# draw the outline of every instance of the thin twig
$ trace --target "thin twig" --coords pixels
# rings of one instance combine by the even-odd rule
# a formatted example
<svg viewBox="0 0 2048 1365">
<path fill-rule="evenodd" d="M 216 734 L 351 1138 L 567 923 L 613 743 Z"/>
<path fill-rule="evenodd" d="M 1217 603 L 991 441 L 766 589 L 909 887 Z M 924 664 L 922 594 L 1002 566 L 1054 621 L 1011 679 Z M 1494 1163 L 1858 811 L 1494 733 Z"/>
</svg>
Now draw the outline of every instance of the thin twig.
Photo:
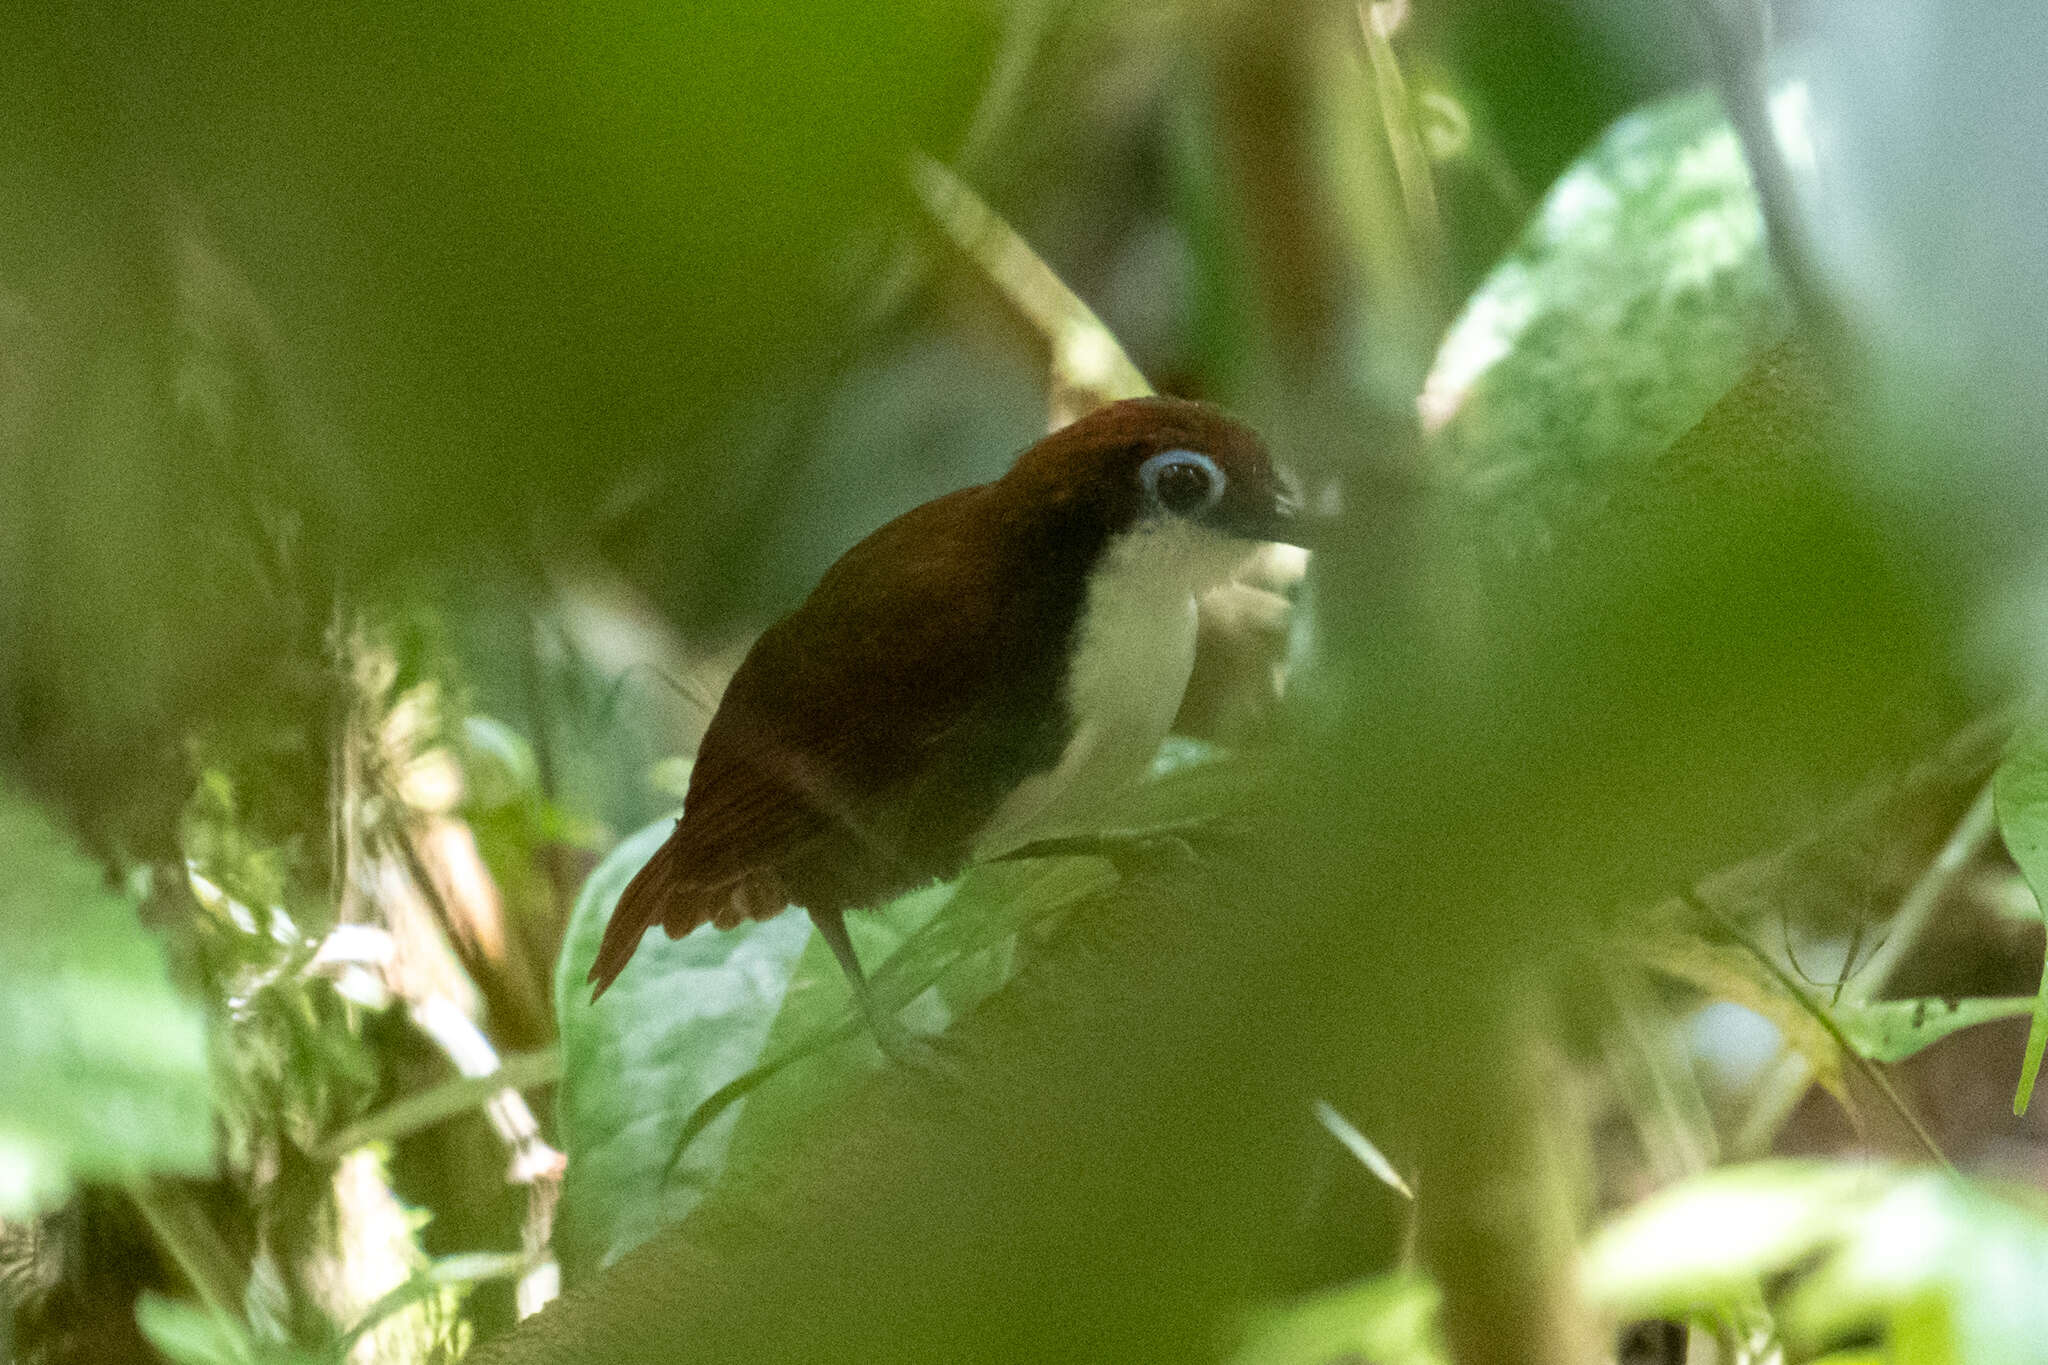
<svg viewBox="0 0 2048 1365">
<path fill-rule="evenodd" d="M 978 175 L 987 156 L 1008 130 L 1022 104 L 1027 81 L 1038 61 L 1054 19 L 1055 0 L 1018 0 L 1006 7 L 1006 21 L 989 77 L 951 163 L 961 175 Z M 830 369 L 839 373 L 861 343 L 897 313 L 928 273 L 926 259 L 907 235 L 892 245 L 886 262 L 874 272 L 861 300 L 851 310 L 852 321 L 845 333 L 846 342 Z"/>
<path fill-rule="evenodd" d="M 561 1056 L 558 1048 L 550 1047 L 535 1052 L 503 1054 L 497 1071 L 481 1076 L 461 1076 L 400 1099 L 346 1127 L 313 1153 L 314 1161 L 333 1161 L 368 1143 L 396 1139 L 424 1129 L 486 1104 L 503 1090 L 528 1090 L 551 1084 L 561 1078 Z"/>
<path fill-rule="evenodd" d="M 521 679 L 531 730 L 531 743 L 540 795 L 549 808 L 556 807 L 560 796 L 555 741 L 555 723 L 542 651 L 543 624 L 539 605 L 532 605 L 525 612 L 524 648 L 520 651 Z M 556 840 L 548 840 L 541 850 L 546 879 L 551 891 L 556 915 L 564 912 L 560 909 L 573 903 L 576 887 L 563 850 Z M 536 586 L 536 604 L 545 601 L 546 586 L 543 581 Z"/>
<path fill-rule="evenodd" d="M 345 1359 L 363 1337 L 386 1321 L 446 1288 L 466 1289 L 485 1281 L 516 1278 L 530 1269 L 525 1255 L 512 1253 L 469 1253 L 445 1258 L 416 1273 L 370 1305 L 341 1336 L 334 1349 L 335 1358 Z"/>
<path fill-rule="evenodd" d="M 1851 975 L 1842 992 L 1844 1000 L 1852 1006 L 1868 1003 L 1883 990 L 1905 955 L 1917 944 L 1933 913 L 1958 876 L 1975 860 L 1996 828 L 1992 786 L 1987 781 L 1932 862 L 1902 900 L 1886 938 L 1861 967 Z"/>
<path fill-rule="evenodd" d="M 1868 1079 L 1905 1123 L 1931 1158 L 1946 1169 L 1954 1170 L 1950 1161 L 1879 1065 L 1863 1055 L 1850 1040 L 1830 1011 L 1810 997 L 1794 978 L 1728 916 L 1693 892 L 1682 893 L 1687 903 L 1716 921 L 1737 943 L 1771 973 L 1785 991 L 1826 1030 L 1849 1063 Z M 1741 1131 L 1750 1133 L 1754 1123 L 1746 1121 Z M 1811 1068 L 1802 1055 L 1801 1062 Z"/>
<path fill-rule="evenodd" d="M 1919 940 L 1934 912 L 1959 875 L 1976 859 L 1996 827 L 1991 785 L 1988 780 L 1933 860 L 1904 896 L 1886 939 L 1842 987 L 1839 997 L 1851 1007 L 1868 1003 L 1885 988 L 1900 962 Z M 1749 1111 L 1737 1127 L 1733 1145 L 1738 1154 L 1753 1154 L 1765 1151 L 1811 1082 L 1812 1067 L 1802 1055 L 1787 1051 L 1755 1093 Z"/>
<path fill-rule="evenodd" d="M 1648 1090 L 1648 1099 L 1627 1106 L 1654 1174 L 1661 1180 L 1676 1180 L 1704 1171 L 1718 1160 L 1718 1143 L 1711 1115 L 1688 1056 L 1669 1058 L 1670 1047 L 1660 1048 L 1643 1023 L 1653 1009 L 1638 973 L 1612 964 L 1596 972 L 1606 988 L 1616 1027 L 1604 1031 L 1612 1069 L 1626 1085 L 1633 1080 Z"/>
<path fill-rule="evenodd" d="M 1347 1118 L 1326 1100 L 1319 1099 L 1314 1102 L 1314 1113 L 1320 1124 L 1377 1179 L 1411 1203 L 1416 1199 L 1413 1189 L 1379 1147 L 1375 1144 Z"/>
<path fill-rule="evenodd" d="M 1758 0 L 1693 0 L 1692 8 L 1706 44 L 1713 79 L 1742 148 L 1762 208 L 1770 254 L 1806 326 L 1819 343 L 1824 362 L 1840 367 L 1852 359 L 1853 333 L 1812 242 L 1799 207 L 1797 187 L 1772 123 L 1765 59 L 1766 19 Z"/>
<path fill-rule="evenodd" d="M 1027 79 L 1043 47 L 1055 7 L 1053 0 L 1017 0 L 1006 7 L 1006 21 L 989 79 L 977 103 L 968 131 L 963 137 L 954 163 L 964 171 L 976 172 L 1021 105 Z"/>
<path fill-rule="evenodd" d="M 1444 235 L 1431 165 L 1416 122 L 1411 97 L 1392 44 L 1389 26 L 1382 17 L 1390 12 L 1386 0 L 1358 0 L 1357 13 L 1391 157 L 1412 236 L 1418 251 L 1433 270 L 1439 269 L 1445 256 Z"/>
<path fill-rule="evenodd" d="M 806 1035 L 785 1050 L 762 1061 L 716 1089 L 695 1107 L 687 1117 L 674 1142 L 664 1171 L 672 1174 L 687 1149 L 719 1115 L 757 1088 L 793 1064 L 863 1032 L 864 1026 L 860 1016 L 849 1007 L 848 1012 L 833 1026 Z"/>
<path fill-rule="evenodd" d="M 1221 816 L 1201 815 L 1139 828 L 1104 830 L 1098 833 L 1039 838 L 988 857 L 987 862 L 1028 861 L 1051 858 L 1098 858 L 1116 864 L 1173 850 L 1175 844 L 1186 846 L 1191 836 L 1214 834 L 1225 822 Z"/>
<path fill-rule="evenodd" d="M 1154 391 L 1107 326 L 1057 275 L 1014 229 L 949 168 L 927 156 L 914 155 L 908 169 L 912 184 L 933 220 L 959 250 L 982 271 L 1006 301 L 1047 346 L 1054 394 L 1052 427 L 1062 426 L 1095 406 L 1114 399 L 1147 395 Z"/>
</svg>

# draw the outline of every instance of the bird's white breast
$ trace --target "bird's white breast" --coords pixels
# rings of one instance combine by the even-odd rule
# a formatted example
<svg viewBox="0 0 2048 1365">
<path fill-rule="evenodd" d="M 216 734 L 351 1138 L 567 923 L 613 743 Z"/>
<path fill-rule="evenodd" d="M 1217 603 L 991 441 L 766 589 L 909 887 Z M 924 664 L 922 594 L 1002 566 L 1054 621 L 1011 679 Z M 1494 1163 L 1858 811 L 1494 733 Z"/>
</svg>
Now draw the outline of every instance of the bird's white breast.
<svg viewBox="0 0 2048 1365">
<path fill-rule="evenodd" d="M 1091 575 L 1073 642 L 1064 695 L 1074 729 L 1056 766 L 1029 778 L 1010 794 L 977 841 L 976 857 L 988 857 L 1037 839 L 1086 827 L 1116 795 L 1146 773 L 1180 706 L 1194 663 L 1199 596 L 1233 579 L 1255 552 L 1256 546 L 1177 519 L 1139 525 L 1109 544 Z"/>
</svg>

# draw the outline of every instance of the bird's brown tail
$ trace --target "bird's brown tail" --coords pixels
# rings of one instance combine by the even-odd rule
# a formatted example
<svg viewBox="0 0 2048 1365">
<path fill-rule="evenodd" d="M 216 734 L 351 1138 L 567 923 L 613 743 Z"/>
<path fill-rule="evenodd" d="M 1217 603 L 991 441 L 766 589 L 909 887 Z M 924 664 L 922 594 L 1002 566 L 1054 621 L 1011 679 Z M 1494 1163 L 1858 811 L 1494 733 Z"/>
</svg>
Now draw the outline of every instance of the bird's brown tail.
<svg viewBox="0 0 2048 1365">
<path fill-rule="evenodd" d="M 755 867 L 717 881 L 708 881 L 685 870 L 680 841 L 671 837 L 642 867 L 621 892 L 586 980 L 594 985 L 592 1000 L 598 999 L 629 963 L 645 932 L 659 923 L 671 938 L 679 938 L 707 922 L 728 930 L 748 919 L 768 919 L 786 909 L 787 895 L 782 880 L 771 868 Z"/>
<path fill-rule="evenodd" d="M 683 877 L 677 841 L 672 837 L 642 866 L 621 893 L 611 915 L 600 946 L 586 980 L 594 985 L 592 1000 L 599 998 L 630 961 L 646 930 L 673 917 L 675 902 L 687 899 L 694 887 Z"/>
</svg>

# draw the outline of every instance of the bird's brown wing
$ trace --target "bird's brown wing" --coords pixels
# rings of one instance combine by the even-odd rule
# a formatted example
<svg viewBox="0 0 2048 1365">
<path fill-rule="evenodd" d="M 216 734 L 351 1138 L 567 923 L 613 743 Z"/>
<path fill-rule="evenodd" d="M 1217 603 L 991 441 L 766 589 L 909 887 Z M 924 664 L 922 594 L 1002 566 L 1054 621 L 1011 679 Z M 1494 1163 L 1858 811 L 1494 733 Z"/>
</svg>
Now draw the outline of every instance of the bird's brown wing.
<svg viewBox="0 0 2048 1365">
<path fill-rule="evenodd" d="M 921 507 L 882 528 L 838 560 L 801 608 L 762 635 L 735 675 L 701 743 L 682 817 L 673 835 L 622 893 L 589 978 L 602 990 L 624 967 L 646 929 L 659 922 L 674 937 L 707 922 L 724 926 L 781 912 L 794 894 L 854 905 L 887 891 L 906 839 L 944 850 L 956 825 L 962 846 L 1013 783 L 1058 748 L 1039 733 L 1057 687 L 1058 651 L 1045 636 L 1072 623 L 1048 620 L 1032 595 L 1001 582 L 1015 567 L 989 561 L 971 524 L 983 489 L 967 489 Z M 988 701 L 996 691 L 1030 698 L 1026 721 Z M 1017 672 L 1051 667 L 1046 685 L 1017 689 Z M 966 773 L 962 782 L 939 787 L 920 780 L 933 771 Z M 990 687 L 999 674 L 1010 687 Z"/>
</svg>

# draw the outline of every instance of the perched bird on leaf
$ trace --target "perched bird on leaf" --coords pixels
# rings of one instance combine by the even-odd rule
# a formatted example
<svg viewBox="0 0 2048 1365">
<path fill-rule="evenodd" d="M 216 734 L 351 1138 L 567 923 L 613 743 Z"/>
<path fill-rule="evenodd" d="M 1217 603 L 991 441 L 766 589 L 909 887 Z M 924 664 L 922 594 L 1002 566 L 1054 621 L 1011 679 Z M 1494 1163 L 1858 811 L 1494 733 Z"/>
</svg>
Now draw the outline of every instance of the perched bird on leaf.
<svg viewBox="0 0 2048 1365">
<path fill-rule="evenodd" d="M 1298 514 L 1252 430 L 1207 404 L 1148 396 L 1102 406 L 1028 448 L 1001 479 L 939 497 L 888 523 L 841 556 L 801 606 L 763 633 L 734 675 L 702 739 L 676 830 L 622 892 L 589 975 L 596 997 L 624 970 L 645 931 L 658 924 L 673 938 L 709 923 L 723 930 L 802 906 L 833 950 L 884 1047 L 901 1041 L 901 1026 L 876 1011 L 842 917 L 1049 836 L 1079 832 L 1146 771 L 1179 708 L 1194 664 L 1198 597 L 1236 579 L 1267 542 L 1302 543 Z"/>
</svg>

